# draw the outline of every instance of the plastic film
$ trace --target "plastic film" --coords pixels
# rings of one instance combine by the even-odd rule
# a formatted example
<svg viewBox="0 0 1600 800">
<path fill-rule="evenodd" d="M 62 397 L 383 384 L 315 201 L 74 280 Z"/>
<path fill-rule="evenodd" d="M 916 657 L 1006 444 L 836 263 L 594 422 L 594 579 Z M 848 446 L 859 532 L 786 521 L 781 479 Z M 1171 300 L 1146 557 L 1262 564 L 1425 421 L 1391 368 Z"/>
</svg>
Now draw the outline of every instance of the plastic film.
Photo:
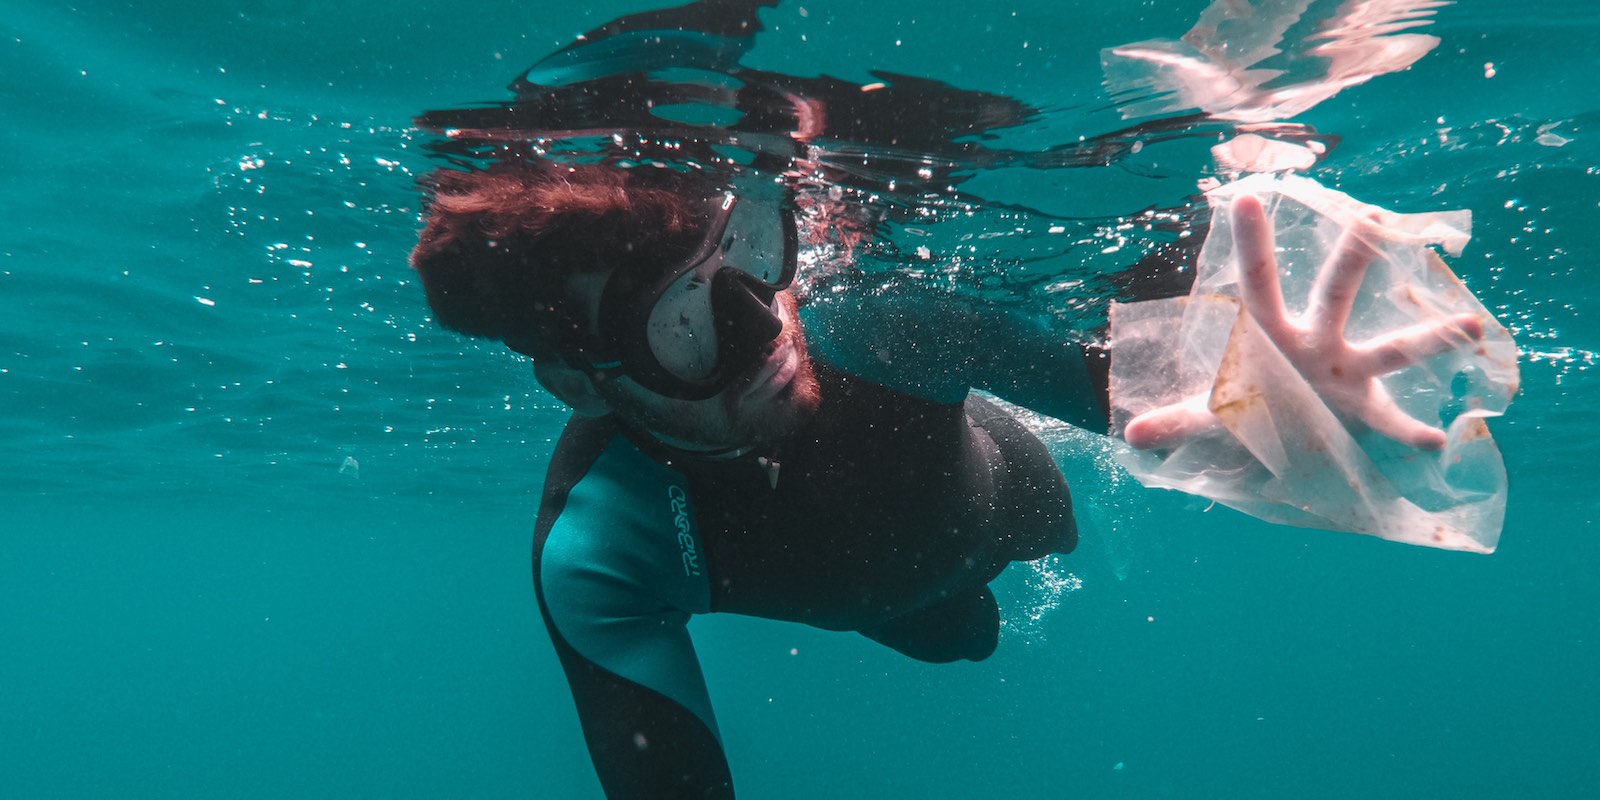
<svg viewBox="0 0 1600 800">
<path fill-rule="evenodd" d="M 1458 255 L 1471 234 L 1468 212 L 1400 214 L 1370 206 L 1302 177 L 1257 175 L 1210 191 L 1214 224 L 1200 255 L 1196 284 L 1188 297 L 1113 306 L 1111 391 L 1114 431 L 1141 413 L 1200 397 L 1221 423 L 1162 451 L 1125 451 L 1119 459 L 1141 483 L 1203 496 L 1270 522 L 1362 533 L 1411 544 L 1492 553 L 1503 523 L 1506 489 L 1505 465 L 1485 421 L 1504 412 L 1518 386 L 1517 349 L 1509 334 L 1448 268 L 1433 247 Z M 1246 192 L 1261 200 L 1274 233 L 1284 303 L 1292 315 L 1305 313 L 1316 274 L 1347 230 L 1354 230 L 1377 256 L 1365 272 L 1343 333 L 1354 344 L 1425 323 L 1473 315 L 1482 323 L 1482 339 L 1388 373 L 1378 380 L 1405 413 L 1447 433 L 1442 451 L 1422 451 L 1377 434 L 1327 401 L 1243 308 L 1229 206 Z"/>
</svg>

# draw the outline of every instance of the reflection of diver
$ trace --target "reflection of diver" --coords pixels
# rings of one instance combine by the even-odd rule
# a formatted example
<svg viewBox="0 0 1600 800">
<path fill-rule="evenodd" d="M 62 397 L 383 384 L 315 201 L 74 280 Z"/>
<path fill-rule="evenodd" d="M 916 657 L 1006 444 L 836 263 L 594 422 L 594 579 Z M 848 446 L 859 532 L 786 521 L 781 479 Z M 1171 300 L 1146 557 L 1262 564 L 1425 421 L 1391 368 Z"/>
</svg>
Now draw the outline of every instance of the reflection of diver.
<svg viewBox="0 0 1600 800">
<path fill-rule="evenodd" d="M 738 63 L 763 27 L 756 13 L 777 0 L 705 0 L 680 7 L 629 15 L 588 32 L 572 45 L 540 61 L 510 84 L 513 100 L 475 107 L 429 111 L 416 119 L 418 126 L 442 135 L 427 146 L 445 160 L 468 169 L 487 160 L 543 157 L 587 163 L 652 164 L 699 171 L 725 181 L 730 173 L 788 176 L 807 212 L 820 207 L 834 215 L 828 230 L 859 242 L 888 220 L 923 225 L 933 216 L 963 215 L 975 207 L 1055 221 L 1091 237 L 1096 226 L 1137 228 L 1115 262 L 1058 252 L 1074 235 L 1036 243 L 1019 262 L 1052 261 L 1035 274 L 1079 281 L 1101 315 L 1071 321 L 1090 334 L 1103 325 L 1107 301 L 1181 295 L 1189 290 L 1195 251 L 1202 239 L 1208 210 L 1187 191 L 1210 165 L 1208 146 L 1237 127 L 1193 114 L 1141 121 L 1036 151 L 997 147 L 999 133 L 1043 123 L 1042 109 L 999 94 L 954 87 L 938 81 L 878 71 L 869 85 L 825 76 L 803 77 L 745 68 Z M 979 198 L 965 188 L 974 176 L 1004 169 L 1067 175 L 1142 175 L 1158 180 L 1172 196 L 1098 219 L 1059 219 L 1013 198 Z M 1338 140 L 1297 124 L 1256 124 L 1252 130 L 1282 142 L 1309 142 L 1325 154 Z M 844 189 L 844 202 L 812 204 L 812 194 L 837 195 Z"/>
<path fill-rule="evenodd" d="M 969 389 L 982 388 L 1051 416 L 1104 431 L 1104 354 L 1035 326 L 946 306 L 937 326 L 893 297 L 841 324 L 826 353 L 813 355 L 792 290 L 799 250 L 792 192 L 726 188 L 725 170 L 631 169 L 624 164 L 661 158 L 610 151 L 591 159 L 538 157 L 561 137 L 533 140 L 543 117 L 524 106 L 427 115 L 426 124 L 454 130 L 447 152 L 472 168 L 435 173 L 426 227 L 413 256 L 435 314 L 447 328 L 502 341 L 533 359 L 537 380 L 576 411 L 551 458 L 536 531 L 534 579 L 541 610 L 566 672 L 601 783 L 612 797 L 732 797 L 731 776 L 686 625 L 691 614 L 725 611 L 858 632 L 919 660 L 983 660 L 995 648 L 1000 615 L 987 584 L 1011 561 L 1071 550 L 1077 538 L 1066 483 L 1034 435 Z M 580 112 L 586 130 L 605 130 L 607 118 L 637 112 L 636 99 L 588 94 L 605 102 Z M 1245 241 L 1254 259 L 1271 263 L 1270 242 Z M 1169 415 L 1152 435 L 1169 433 L 1192 420 Z M 589 37 L 627 35 L 627 17 Z"/>
<path fill-rule="evenodd" d="M 1193 114 L 1146 120 L 1039 150 L 997 147 L 998 134 L 1045 122 L 1043 109 L 1003 95 L 959 88 L 934 80 L 874 70 L 868 85 L 828 76 L 805 77 L 745 68 L 738 63 L 763 27 L 756 11 L 777 5 L 777 0 L 703 0 L 686 6 L 625 16 L 583 35 L 576 43 L 538 62 L 510 85 L 515 99 L 473 108 L 430 111 L 417 118 L 419 127 L 445 135 L 429 148 L 461 165 L 516 152 L 593 161 L 667 164 L 715 172 L 741 169 L 854 189 L 882 197 L 890 209 L 911 204 L 926 212 L 928 198 L 954 195 L 973 175 L 998 169 L 1067 170 L 1112 167 L 1135 175 L 1154 170 L 1171 185 L 1191 185 L 1211 163 L 1207 148 L 1237 126 Z M 1255 124 L 1251 130 L 1284 142 L 1311 142 L 1324 154 L 1337 140 L 1297 124 Z M 1140 157 L 1162 154 L 1160 167 Z"/>
</svg>

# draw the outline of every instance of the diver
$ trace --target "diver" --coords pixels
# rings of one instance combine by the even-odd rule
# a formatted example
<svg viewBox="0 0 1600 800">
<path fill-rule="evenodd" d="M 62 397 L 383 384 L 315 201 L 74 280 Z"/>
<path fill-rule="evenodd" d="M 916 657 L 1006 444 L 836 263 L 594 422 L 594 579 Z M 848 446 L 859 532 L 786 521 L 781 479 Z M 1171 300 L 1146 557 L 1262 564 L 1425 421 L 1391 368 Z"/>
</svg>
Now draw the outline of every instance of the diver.
<svg viewBox="0 0 1600 800">
<path fill-rule="evenodd" d="M 710 185 L 691 172 L 507 158 L 482 169 L 435 172 L 425 228 L 411 257 L 439 323 L 455 331 L 500 341 L 532 359 L 536 380 L 575 412 L 552 454 L 536 526 L 532 571 L 539 607 L 568 679 L 599 780 L 611 798 L 732 798 L 732 777 L 686 623 L 695 613 L 728 612 L 856 632 L 921 661 L 983 660 L 995 650 L 1001 615 L 988 585 L 1009 563 L 1072 550 L 1077 538 L 1068 486 L 1044 446 L 1021 424 L 971 389 L 1024 399 L 1042 413 L 1105 430 L 1105 352 L 1018 329 L 1000 353 L 989 352 L 991 337 L 942 319 L 943 336 L 908 313 L 867 314 L 825 358 L 814 352 L 799 316 L 793 284 L 801 245 L 791 196 Z M 1413 446 L 1436 449 L 1443 435 L 1386 403 L 1371 369 L 1349 361 L 1343 337 L 1283 324 L 1268 332 L 1310 364 L 1332 366 L 1314 385 L 1352 415 Z M 1241 201 L 1234 208 L 1250 309 L 1266 320 L 1282 319 L 1270 229 L 1258 203 Z M 1167 446 L 1213 424 L 1203 404 L 1184 403 L 1137 418 L 1124 433 L 1137 446 Z M 1411 332 L 1372 359 L 1389 369 L 1459 345 L 1478 333 L 1464 320 L 1462 329 Z M 1325 266 L 1324 294 L 1336 308 L 1369 257 L 1352 241 Z"/>
</svg>

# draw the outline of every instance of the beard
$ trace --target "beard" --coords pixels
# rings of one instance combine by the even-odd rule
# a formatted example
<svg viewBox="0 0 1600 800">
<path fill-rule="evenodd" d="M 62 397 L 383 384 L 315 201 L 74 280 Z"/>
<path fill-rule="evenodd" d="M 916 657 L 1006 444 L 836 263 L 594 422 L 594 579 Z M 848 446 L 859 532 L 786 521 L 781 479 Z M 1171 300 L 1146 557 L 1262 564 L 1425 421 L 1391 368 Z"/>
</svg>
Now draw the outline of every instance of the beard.
<svg viewBox="0 0 1600 800">
<path fill-rule="evenodd" d="M 771 397 L 755 403 L 743 403 L 739 393 L 748 383 L 736 383 L 736 389 L 719 398 L 732 425 L 735 440 L 742 443 L 767 444 L 795 433 L 814 415 L 821 402 L 821 391 L 814 367 L 802 337 L 797 334 L 798 326 L 792 326 L 780 337 L 779 348 L 784 347 L 792 332 L 796 334 L 788 345 L 795 348 L 796 370 L 788 385 Z"/>
</svg>

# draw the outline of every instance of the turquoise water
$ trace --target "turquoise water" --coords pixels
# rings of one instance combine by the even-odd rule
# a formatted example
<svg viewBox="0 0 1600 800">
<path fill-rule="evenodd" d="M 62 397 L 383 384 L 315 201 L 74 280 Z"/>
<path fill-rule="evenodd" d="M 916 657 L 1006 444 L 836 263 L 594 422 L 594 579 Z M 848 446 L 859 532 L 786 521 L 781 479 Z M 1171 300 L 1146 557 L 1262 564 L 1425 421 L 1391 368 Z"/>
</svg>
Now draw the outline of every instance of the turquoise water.
<svg viewBox="0 0 1600 800">
<path fill-rule="evenodd" d="M 414 177 L 430 167 L 409 118 L 422 109 L 501 98 L 515 72 L 587 29 L 651 3 L 439 7 L 271 0 L 133 5 L 21 1 L 0 25 L 0 187 L 0 754 L 0 797 L 597 797 L 567 691 L 533 605 L 527 562 L 536 488 L 563 414 L 516 359 L 434 329 L 403 259 L 418 225 Z M 1345 92 L 1299 119 L 1345 138 L 1317 176 L 1364 199 L 1405 210 L 1471 208 L 1477 237 L 1455 268 L 1526 348 L 1522 395 L 1496 429 L 1513 480 L 1505 536 L 1492 557 L 1425 551 L 1362 537 L 1274 528 L 1176 495 L 1143 491 L 1065 443 L 1092 535 L 1051 574 L 1007 575 L 1006 608 L 1019 620 L 984 664 L 926 667 L 854 637 L 741 618 L 704 618 L 694 628 L 741 795 L 754 798 L 1156 797 L 1584 797 L 1600 795 L 1600 591 L 1595 588 L 1597 494 L 1585 482 L 1594 449 L 1600 243 L 1600 6 L 1575 0 L 1537 9 L 1469 0 L 1443 10 L 1430 30 L 1444 42 L 1412 69 Z M 747 63 L 765 69 L 866 80 L 874 67 L 1017 96 L 1053 112 L 1016 142 L 1063 142 L 1098 99 L 1100 47 L 1183 33 L 1206 4 L 1162 1 L 1114 11 L 1079 3 L 808 2 L 780 7 Z M 1082 200 L 1020 181 L 1036 205 L 1069 214 Z"/>
</svg>

